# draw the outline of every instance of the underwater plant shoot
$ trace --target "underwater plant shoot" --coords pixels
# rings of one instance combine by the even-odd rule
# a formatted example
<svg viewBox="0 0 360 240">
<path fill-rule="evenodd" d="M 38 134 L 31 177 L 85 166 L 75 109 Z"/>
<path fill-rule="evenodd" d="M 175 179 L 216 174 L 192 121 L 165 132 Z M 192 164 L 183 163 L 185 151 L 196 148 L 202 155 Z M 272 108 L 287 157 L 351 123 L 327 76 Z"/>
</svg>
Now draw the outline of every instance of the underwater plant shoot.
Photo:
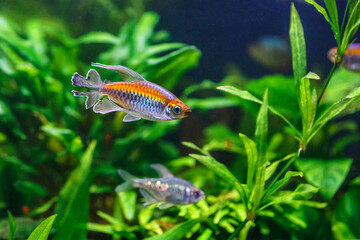
<svg viewBox="0 0 360 240">
<path fill-rule="evenodd" d="M 123 1 L 85 1 L 5 0 L 0 3 L 0 151 L 0 239 L 60 240 L 113 239 L 177 240 L 314 239 L 360 239 L 360 66 L 360 0 L 241 1 L 189 1 L 169 0 L 165 2 L 151 0 Z"/>
</svg>

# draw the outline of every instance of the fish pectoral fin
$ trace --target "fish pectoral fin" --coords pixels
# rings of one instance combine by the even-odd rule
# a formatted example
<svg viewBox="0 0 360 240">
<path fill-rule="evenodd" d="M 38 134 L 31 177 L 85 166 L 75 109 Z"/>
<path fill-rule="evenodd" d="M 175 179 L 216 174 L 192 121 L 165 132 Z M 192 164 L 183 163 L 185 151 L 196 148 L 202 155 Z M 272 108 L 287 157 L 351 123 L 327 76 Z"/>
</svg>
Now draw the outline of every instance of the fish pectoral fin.
<svg viewBox="0 0 360 240">
<path fill-rule="evenodd" d="M 102 98 L 101 100 L 94 105 L 93 110 L 94 112 L 99 113 L 105 114 L 110 112 L 119 111 L 124 111 L 124 108 L 121 107 L 109 99 L 107 98 Z"/>
<path fill-rule="evenodd" d="M 151 164 L 150 167 L 154 169 L 158 174 L 160 177 L 167 178 L 174 177 L 174 175 L 164 166 L 160 164 Z"/>
<path fill-rule="evenodd" d="M 121 78 L 125 81 L 146 81 L 146 79 L 138 73 L 133 70 L 123 66 L 119 65 L 108 65 L 97 63 L 91 63 L 92 66 L 98 67 L 102 68 L 116 71 L 120 74 Z"/>
<path fill-rule="evenodd" d="M 124 117 L 123 122 L 129 122 L 136 121 L 141 119 L 140 117 L 129 114 L 128 114 Z"/>
<path fill-rule="evenodd" d="M 163 203 L 159 205 L 158 208 L 161 209 L 165 209 L 175 206 L 174 204 L 170 203 Z"/>
<path fill-rule="evenodd" d="M 145 199 L 146 203 L 145 201 L 144 206 L 148 206 L 154 204 L 158 202 L 152 195 L 145 190 L 143 189 L 139 189 L 141 194 Z"/>
</svg>

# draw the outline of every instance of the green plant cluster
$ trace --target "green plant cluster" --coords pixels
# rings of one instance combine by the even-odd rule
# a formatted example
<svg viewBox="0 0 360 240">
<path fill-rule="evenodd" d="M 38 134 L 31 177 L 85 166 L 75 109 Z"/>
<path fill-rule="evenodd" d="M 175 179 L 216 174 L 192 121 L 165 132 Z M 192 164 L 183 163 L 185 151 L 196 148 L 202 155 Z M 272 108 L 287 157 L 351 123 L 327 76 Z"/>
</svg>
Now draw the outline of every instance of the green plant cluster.
<svg viewBox="0 0 360 240">
<path fill-rule="evenodd" d="M 291 6 L 290 35 L 294 76 L 272 75 L 251 81 L 235 71 L 218 83 L 207 80 L 195 84 L 183 74 L 199 64 L 201 53 L 196 47 L 176 42 L 169 42 L 169 32 L 155 29 L 160 16 L 150 11 L 131 18 L 122 25 L 117 34 L 95 31 L 73 38 L 64 25 L 55 20 L 33 19 L 20 26 L 0 14 L 0 218 L 0 238 L 18 239 L 47 239 L 50 233 L 53 239 L 123 239 L 230 239 L 262 238 L 295 239 L 337 239 L 360 238 L 359 223 L 360 178 L 348 175 L 354 160 L 345 155 L 346 147 L 359 140 L 357 125 L 353 120 L 339 117 L 359 111 L 360 87 L 360 75 L 338 68 L 347 48 L 351 44 L 360 24 L 360 0 L 348 1 L 343 21 L 339 22 L 336 0 L 325 0 L 325 8 L 311 0 L 306 0 L 329 22 L 338 46 L 338 59 L 321 89 L 316 82 L 320 77 L 307 69 L 306 46 L 302 24 L 294 5 Z M 204 126 L 204 139 L 189 139 L 183 142 L 183 149 L 196 152 L 185 156 L 181 154 L 184 150 L 174 143 L 171 136 L 179 138 L 182 130 L 187 128 L 186 121 L 152 122 L 139 121 L 128 125 L 122 122 L 123 112 L 101 116 L 85 109 L 83 100 L 72 97 L 71 75 L 75 72 L 85 74 L 89 68 L 86 55 L 89 49 L 98 54 L 91 61 L 109 64 L 121 64 L 140 72 L 144 77 L 172 91 L 182 89 L 180 98 L 205 119 L 214 111 L 233 116 L 232 112 L 241 113 L 241 119 L 235 119 L 238 133 L 220 121 Z M 123 167 L 130 172 L 147 175 L 149 163 L 162 162 L 177 175 L 192 182 L 206 192 L 207 198 L 195 204 L 159 210 L 156 205 L 142 206 L 141 198 L 136 191 L 114 193 L 114 187 L 121 182 L 116 170 Z M 102 78 L 120 82 L 119 77 L 108 71 L 100 71 Z M 52 215 L 40 223 L 34 220 Z"/>
</svg>

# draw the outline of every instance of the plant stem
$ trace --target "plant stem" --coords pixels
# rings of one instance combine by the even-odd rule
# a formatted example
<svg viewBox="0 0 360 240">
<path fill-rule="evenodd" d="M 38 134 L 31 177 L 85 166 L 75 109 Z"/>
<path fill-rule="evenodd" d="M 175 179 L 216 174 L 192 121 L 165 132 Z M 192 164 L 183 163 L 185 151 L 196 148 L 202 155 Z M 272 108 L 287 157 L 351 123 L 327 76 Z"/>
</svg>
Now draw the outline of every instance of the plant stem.
<svg viewBox="0 0 360 240">
<path fill-rule="evenodd" d="M 246 223 L 246 221 L 245 221 L 243 222 L 242 222 L 240 226 L 234 231 L 228 239 L 228 240 L 232 240 L 237 234 L 244 226 Z"/>
<path fill-rule="evenodd" d="M 336 64 L 335 62 L 334 64 L 329 75 L 328 76 L 325 84 L 321 92 L 321 93 L 318 98 L 317 102 L 317 106 L 318 106 L 326 89 L 334 72 L 338 66 L 337 62 Z"/>
</svg>

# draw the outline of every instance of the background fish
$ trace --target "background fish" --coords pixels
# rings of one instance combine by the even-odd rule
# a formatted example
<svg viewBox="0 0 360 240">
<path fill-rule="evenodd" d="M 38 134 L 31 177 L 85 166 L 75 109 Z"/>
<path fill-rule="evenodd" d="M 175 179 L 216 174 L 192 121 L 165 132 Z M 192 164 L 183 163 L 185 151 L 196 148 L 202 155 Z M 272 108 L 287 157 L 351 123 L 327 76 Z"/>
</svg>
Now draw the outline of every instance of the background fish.
<svg viewBox="0 0 360 240">
<path fill-rule="evenodd" d="M 160 164 L 152 164 L 150 167 L 156 170 L 161 178 L 148 178 L 140 179 L 133 176 L 127 172 L 120 169 L 119 172 L 120 175 L 126 182 L 118 186 L 115 191 L 119 192 L 128 190 L 132 188 L 139 188 L 142 195 L 146 201 L 145 206 L 153 204 L 160 202 L 164 203 L 158 207 L 162 209 L 170 207 L 176 205 L 184 205 L 197 202 L 205 198 L 205 193 L 194 186 L 194 185 L 187 181 L 183 179 L 175 177 L 173 175 L 167 168 Z"/>
<path fill-rule="evenodd" d="M 353 71 L 360 72 L 360 43 L 355 43 L 350 46 L 343 56 L 342 62 L 341 62 L 340 66 Z M 337 52 L 337 47 L 333 47 L 335 48 L 331 48 L 328 52 L 328 58 L 334 63 L 336 58 Z"/>
<path fill-rule="evenodd" d="M 73 91 L 74 96 L 87 96 L 85 104 L 87 109 L 93 107 L 94 112 L 104 114 L 115 111 L 122 111 L 128 114 L 123 119 L 124 123 L 141 119 L 145 119 L 155 121 L 164 121 L 182 118 L 188 116 L 191 112 L 190 108 L 169 91 L 158 85 L 148 81 L 138 73 L 130 69 L 120 65 L 105 65 L 97 63 L 92 63 L 92 66 L 95 66 L 116 71 L 120 74 L 124 82 L 113 82 L 106 83 L 102 82 L 100 77 L 96 70 L 92 69 L 88 71 L 86 78 L 76 73 L 71 78 L 73 86 L 84 87 L 89 90 L 85 92 Z M 107 95 L 107 98 L 103 98 L 97 101 L 103 95 Z"/>
</svg>

